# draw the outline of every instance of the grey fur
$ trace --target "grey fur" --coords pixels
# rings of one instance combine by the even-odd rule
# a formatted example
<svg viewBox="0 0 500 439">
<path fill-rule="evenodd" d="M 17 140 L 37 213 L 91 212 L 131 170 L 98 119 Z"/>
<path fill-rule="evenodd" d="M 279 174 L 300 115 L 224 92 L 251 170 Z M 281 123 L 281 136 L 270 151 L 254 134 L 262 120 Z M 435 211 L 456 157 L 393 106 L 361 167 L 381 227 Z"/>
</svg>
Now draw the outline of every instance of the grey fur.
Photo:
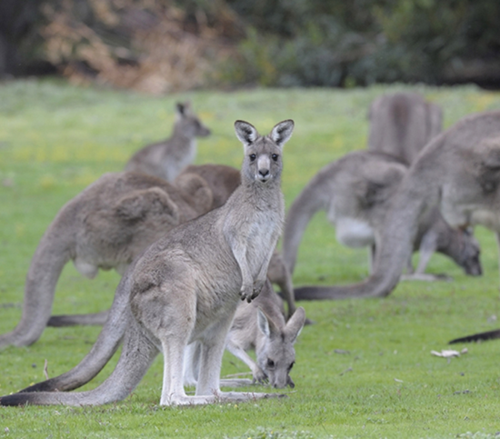
<svg viewBox="0 0 500 439">
<path fill-rule="evenodd" d="M 64 266 L 69 260 L 73 261 L 78 271 L 92 279 L 100 269 L 115 269 L 122 274 L 136 256 L 142 253 L 145 248 L 169 230 L 181 223 L 207 212 L 212 206 L 212 194 L 204 180 L 195 175 L 187 176 L 175 186 L 158 178 L 130 172 L 106 174 L 63 206 L 41 239 L 33 257 L 26 279 L 23 310 L 21 321 L 13 331 L 0 336 L 0 348 L 10 345 L 23 346 L 32 344 L 40 337 L 49 320 L 57 281 Z M 106 317 L 104 313 L 92 316 L 73 316 L 69 320 L 78 323 L 80 317 L 88 324 L 97 323 L 102 324 Z M 67 323 L 63 317 L 52 321 L 57 326 Z"/>
<path fill-rule="evenodd" d="M 336 227 L 336 235 L 339 242 L 350 247 L 372 247 L 374 253 L 379 248 L 387 212 L 391 202 L 408 169 L 394 157 L 386 154 L 366 151 L 358 151 L 349 154 L 325 167 L 312 179 L 293 203 L 288 213 L 283 238 L 283 254 L 290 271 L 294 269 L 298 247 L 306 226 L 313 215 L 320 210 L 326 210 L 329 221 Z M 481 273 L 481 266 L 479 262 L 479 247 L 474 237 L 464 231 L 452 229 L 442 218 L 436 207 L 419 218 L 418 229 L 413 242 L 413 251 L 420 251 L 420 262 L 415 274 L 419 279 L 430 279 L 424 272 L 431 255 L 437 251 L 451 258 L 469 274 L 476 275 Z M 407 259 L 409 272 L 413 272 L 410 253 Z"/>
<path fill-rule="evenodd" d="M 204 126 L 196 115 L 192 110 L 189 102 L 176 104 L 176 119 L 171 137 L 166 140 L 148 145 L 136 152 L 127 163 L 125 167 L 125 171 L 131 171 L 138 172 L 162 178 L 168 181 L 173 181 L 185 166 L 193 162 L 196 156 L 196 137 L 205 137 L 210 134 L 210 130 Z"/>
<path fill-rule="evenodd" d="M 373 101 L 369 110 L 370 127 L 368 141 L 368 150 L 383 152 L 399 157 L 405 164 L 409 165 L 413 162 L 425 145 L 442 131 L 442 109 L 437 105 L 426 101 L 419 94 L 408 92 L 400 92 L 391 94 L 382 95 Z"/>
<path fill-rule="evenodd" d="M 319 287 L 305 287 L 295 290 L 296 298 L 311 299 L 330 299 L 376 297 L 383 297 L 389 294 L 397 284 L 405 262 L 412 251 L 414 239 L 418 232 L 419 218 L 431 209 L 437 207 L 445 220 L 451 227 L 463 230 L 476 225 L 482 225 L 500 234 L 500 111 L 492 111 L 472 115 L 462 119 L 453 126 L 435 138 L 427 145 L 404 177 L 394 198 L 382 231 L 381 245 L 377 255 L 373 272 L 367 280 L 358 284 L 343 286 Z"/>
<path fill-rule="evenodd" d="M 213 208 L 220 207 L 226 202 L 228 198 L 241 183 L 241 172 L 235 168 L 229 166 L 216 164 L 205 164 L 203 165 L 188 165 L 182 172 L 178 178 L 182 178 L 184 174 L 196 174 L 203 178 L 211 189 L 213 197 Z M 287 303 L 289 319 L 295 313 L 296 307 L 294 298 L 292 277 L 282 257 L 278 252 L 274 252 L 269 265 L 268 272 L 268 276 L 272 283 L 278 285 L 283 296 Z"/>
<path fill-rule="evenodd" d="M 40 404 L 99 405 L 123 399 L 137 386 L 159 351 L 163 353 L 165 364 L 161 405 L 204 404 L 219 401 L 246 401 L 270 396 L 269 394 L 223 393 L 219 390 L 220 365 L 226 337 L 240 298 L 249 301 L 256 297 L 266 281 L 267 267 L 281 230 L 284 213 L 284 202 L 280 186 L 282 166 L 281 147 L 291 135 L 293 123 L 290 119 L 277 125 L 271 133 L 279 131 L 284 137 L 260 136 L 250 124 L 238 120 L 235 124 L 236 133 L 255 131 L 255 140 L 245 144 L 245 156 L 242 169 L 242 183 L 223 206 L 193 220 L 179 225 L 174 231 L 150 246 L 128 269 L 117 289 L 109 317 L 95 345 L 80 365 L 62 376 L 34 386 L 27 390 L 56 389 L 63 390 L 80 387 L 99 372 L 123 339 L 123 349 L 117 365 L 110 377 L 94 390 L 76 393 L 50 392 L 26 392 L 5 396 L 0 399 L 0 405 Z M 183 357 L 186 346 L 193 342 L 201 342 L 200 372 L 195 396 L 186 396 L 183 386 Z"/>
</svg>

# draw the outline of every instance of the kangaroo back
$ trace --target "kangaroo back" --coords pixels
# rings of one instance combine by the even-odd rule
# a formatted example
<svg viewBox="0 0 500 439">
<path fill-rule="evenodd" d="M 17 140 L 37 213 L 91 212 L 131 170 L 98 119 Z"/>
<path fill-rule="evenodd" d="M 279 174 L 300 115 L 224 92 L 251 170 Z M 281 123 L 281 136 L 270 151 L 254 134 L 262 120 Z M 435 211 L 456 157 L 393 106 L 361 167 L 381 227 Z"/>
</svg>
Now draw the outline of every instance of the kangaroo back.
<svg viewBox="0 0 500 439">
<path fill-rule="evenodd" d="M 137 172 L 155 176 L 169 181 L 173 181 L 183 168 L 194 161 L 196 154 L 196 137 L 205 137 L 209 135 L 210 131 L 200 120 L 192 110 L 189 101 L 185 103 L 178 103 L 176 106 L 176 119 L 171 137 L 164 141 L 148 145 L 135 153 L 125 166 L 125 170 Z"/>
</svg>

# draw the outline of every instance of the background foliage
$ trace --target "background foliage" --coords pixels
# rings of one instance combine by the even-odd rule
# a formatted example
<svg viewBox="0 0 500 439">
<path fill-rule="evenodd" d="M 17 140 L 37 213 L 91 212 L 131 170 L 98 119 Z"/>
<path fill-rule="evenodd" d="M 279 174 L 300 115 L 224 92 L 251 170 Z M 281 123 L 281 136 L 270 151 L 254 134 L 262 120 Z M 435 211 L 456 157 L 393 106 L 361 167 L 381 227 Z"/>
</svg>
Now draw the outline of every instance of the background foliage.
<svg viewBox="0 0 500 439">
<path fill-rule="evenodd" d="M 31 65 L 50 65 L 77 83 L 93 81 L 154 93 L 191 89 L 203 86 L 229 86 L 253 84 L 279 86 L 352 86 L 394 81 L 421 82 L 432 84 L 474 82 L 488 86 L 498 86 L 500 78 L 500 28 L 496 20 L 500 15 L 500 3 L 495 0 L 335 0 L 326 2 L 322 0 L 188 0 L 35 0 L 24 9 L 14 0 L 4 0 L 0 7 L 0 49 L 0 74 L 28 71 Z"/>
</svg>

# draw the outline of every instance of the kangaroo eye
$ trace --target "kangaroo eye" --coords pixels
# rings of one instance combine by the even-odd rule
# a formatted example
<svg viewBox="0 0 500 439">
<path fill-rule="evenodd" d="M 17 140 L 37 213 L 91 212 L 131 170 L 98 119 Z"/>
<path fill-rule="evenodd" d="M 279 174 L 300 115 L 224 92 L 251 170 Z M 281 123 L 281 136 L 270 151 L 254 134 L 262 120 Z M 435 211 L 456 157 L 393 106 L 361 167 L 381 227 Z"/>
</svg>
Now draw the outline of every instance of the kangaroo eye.
<svg viewBox="0 0 500 439">
<path fill-rule="evenodd" d="M 272 154 L 272 157 L 273 161 L 277 162 L 275 161 L 277 161 L 279 156 L 276 154 Z"/>
<path fill-rule="evenodd" d="M 289 365 L 288 370 L 288 371 L 292 371 L 291 370 L 293 367 L 295 362 L 293 362 Z"/>
<path fill-rule="evenodd" d="M 270 368 L 274 368 L 275 364 L 273 360 L 269 359 L 267 361 L 267 366 Z"/>
<path fill-rule="evenodd" d="M 255 161 L 256 157 L 256 154 L 250 154 L 249 157 L 252 162 Z"/>
</svg>

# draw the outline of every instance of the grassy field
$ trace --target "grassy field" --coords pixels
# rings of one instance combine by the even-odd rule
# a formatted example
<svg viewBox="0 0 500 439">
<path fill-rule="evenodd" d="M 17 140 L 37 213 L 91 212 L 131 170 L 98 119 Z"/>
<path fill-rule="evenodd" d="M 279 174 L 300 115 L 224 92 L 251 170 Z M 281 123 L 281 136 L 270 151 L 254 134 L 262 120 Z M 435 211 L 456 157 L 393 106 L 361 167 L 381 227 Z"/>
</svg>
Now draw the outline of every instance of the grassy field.
<svg viewBox="0 0 500 439">
<path fill-rule="evenodd" d="M 303 303 L 309 318 L 316 323 L 304 329 L 296 346 L 297 361 L 292 373 L 296 386 L 287 398 L 256 403 L 219 405 L 193 408 L 164 408 L 159 406 L 162 375 L 162 358 L 158 358 L 135 392 L 123 402 L 95 408 L 34 407 L 0 408 L 0 437 L 31 438 L 151 438 L 155 437 L 204 438 L 494 438 L 500 430 L 500 341 L 467 346 L 468 353 L 450 361 L 430 355 L 430 351 L 444 349 L 451 338 L 500 326 L 499 274 L 495 241 L 493 233 L 479 228 L 475 231 L 482 245 L 483 278 L 468 278 L 451 261 L 435 254 L 428 270 L 453 276 L 454 282 L 431 283 L 403 282 L 388 298 L 376 300 Z M 0 334 L 13 329 L 20 317 L 25 275 L 40 237 L 62 205 L 105 172 L 120 171 L 130 155 L 142 145 L 169 136 L 175 101 L 189 99 L 214 135 L 199 141 L 197 163 L 222 163 L 239 167 L 243 151 L 232 130 L 236 118 L 251 122 L 264 134 L 277 122 L 290 117 L 297 123 L 294 135 L 286 146 L 283 185 L 287 206 L 321 167 L 348 152 L 365 147 L 368 128 L 366 116 L 369 103 L 381 93 L 403 89 L 417 91 L 444 108 L 446 128 L 468 113 L 500 108 L 500 94 L 474 88 L 374 87 L 369 89 L 249 90 L 228 93 L 204 91 L 158 98 L 96 88 L 76 88 L 60 82 L 30 80 L 0 83 Z M 48 328 L 38 342 L 27 348 L 8 348 L 0 353 L 0 395 L 7 394 L 44 379 L 44 361 L 51 377 L 71 369 L 87 353 L 99 332 L 99 327 L 62 329 Z M 311 221 L 301 246 L 294 280 L 296 284 L 356 282 L 367 275 L 367 252 L 349 250 L 338 245 L 323 213 Z M 101 272 L 95 280 L 83 279 L 69 263 L 58 284 L 54 313 L 96 312 L 109 306 L 119 278 L 115 272 Z M 222 374 L 246 372 L 246 366 L 225 353 Z M 110 373 L 116 358 L 85 389 L 93 388 Z"/>
</svg>

